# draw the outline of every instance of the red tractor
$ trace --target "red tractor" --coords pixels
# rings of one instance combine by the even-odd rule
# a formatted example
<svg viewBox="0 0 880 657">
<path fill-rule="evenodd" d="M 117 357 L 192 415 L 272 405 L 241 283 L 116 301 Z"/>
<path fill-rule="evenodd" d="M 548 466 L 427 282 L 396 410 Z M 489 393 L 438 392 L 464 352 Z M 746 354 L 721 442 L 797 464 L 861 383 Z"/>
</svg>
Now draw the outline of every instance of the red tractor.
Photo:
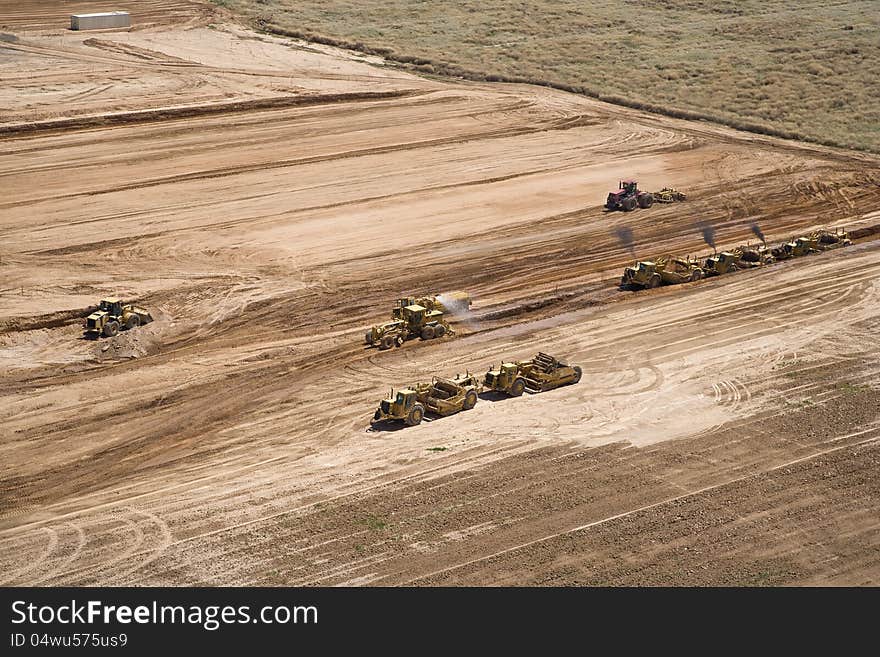
<svg viewBox="0 0 880 657">
<path fill-rule="evenodd" d="M 617 210 L 630 211 L 637 207 L 644 208 L 650 208 L 654 201 L 653 194 L 639 190 L 637 186 L 637 182 L 633 180 L 620 181 L 618 190 L 610 192 L 606 201 L 606 208 L 611 211 Z"/>
</svg>

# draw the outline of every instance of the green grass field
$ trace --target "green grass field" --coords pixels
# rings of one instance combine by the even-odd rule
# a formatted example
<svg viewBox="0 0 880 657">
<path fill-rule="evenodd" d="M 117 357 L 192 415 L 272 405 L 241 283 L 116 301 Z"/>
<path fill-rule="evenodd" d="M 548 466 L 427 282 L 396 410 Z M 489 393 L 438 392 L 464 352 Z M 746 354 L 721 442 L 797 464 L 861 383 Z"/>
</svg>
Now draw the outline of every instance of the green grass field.
<svg viewBox="0 0 880 657">
<path fill-rule="evenodd" d="M 422 71 L 491 79 L 523 79 L 563 86 L 605 99 L 677 114 L 689 112 L 737 127 L 775 132 L 836 145 L 880 152 L 880 8 L 875 0 L 858 1 L 776 0 L 597 0 L 593 2 L 566 0 L 503 1 L 499 0 L 361 0 L 355 3 L 332 0 L 216 0 L 257 25 L 379 53 L 417 64 Z"/>
</svg>

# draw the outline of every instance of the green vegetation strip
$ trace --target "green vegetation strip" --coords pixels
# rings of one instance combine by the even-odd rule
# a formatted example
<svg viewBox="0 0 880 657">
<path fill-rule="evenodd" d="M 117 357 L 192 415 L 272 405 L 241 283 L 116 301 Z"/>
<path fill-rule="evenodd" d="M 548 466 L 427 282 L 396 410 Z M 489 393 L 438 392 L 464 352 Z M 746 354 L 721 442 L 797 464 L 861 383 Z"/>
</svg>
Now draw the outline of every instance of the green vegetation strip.
<svg viewBox="0 0 880 657">
<path fill-rule="evenodd" d="M 810 0 L 793 3 L 780 0 L 597 0 L 588 4 L 575 0 L 535 0 L 528 2 L 500 0 L 406 0 L 363 0 L 357 3 L 324 0 L 221 0 L 221 4 L 247 17 L 259 30 L 381 56 L 390 61 L 411 66 L 420 72 L 476 80 L 538 84 L 676 118 L 710 121 L 750 132 L 880 153 L 880 15 L 873 0 L 830 3 Z"/>
</svg>

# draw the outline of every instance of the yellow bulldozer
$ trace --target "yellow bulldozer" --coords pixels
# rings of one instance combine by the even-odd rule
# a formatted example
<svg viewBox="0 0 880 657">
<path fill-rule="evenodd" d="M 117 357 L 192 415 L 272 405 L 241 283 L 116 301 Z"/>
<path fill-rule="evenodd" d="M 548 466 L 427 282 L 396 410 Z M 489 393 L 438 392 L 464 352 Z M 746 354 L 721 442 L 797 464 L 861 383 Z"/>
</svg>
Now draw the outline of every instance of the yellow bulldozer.
<svg viewBox="0 0 880 657">
<path fill-rule="evenodd" d="M 86 317 L 85 330 L 86 336 L 96 338 L 100 336 L 111 337 L 117 335 L 120 330 L 128 330 L 153 321 L 152 315 L 145 309 L 130 303 L 125 303 L 118 298 L 111 297 L 101 300 L 97 310 Z"/>
</svg>

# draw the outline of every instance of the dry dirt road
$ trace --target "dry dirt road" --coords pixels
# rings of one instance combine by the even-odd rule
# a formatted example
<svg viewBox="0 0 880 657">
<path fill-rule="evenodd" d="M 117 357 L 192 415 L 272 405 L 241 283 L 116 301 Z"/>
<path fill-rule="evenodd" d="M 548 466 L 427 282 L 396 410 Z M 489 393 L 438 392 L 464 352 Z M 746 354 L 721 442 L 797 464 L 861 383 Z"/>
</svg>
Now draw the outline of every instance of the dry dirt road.
<svg viewBox="0 0 880 657">
<path fill-rule="evenodd" d="M 635 294 L 616 290 L 621 269 L 634 255 L 708 253 L 696 223 L 711 222 L 720 248 L 744 242 L 756 220 L 772 242 L 820 225 L 870 228 L 880 223 L 879 160 L 645 114 L 546 89 L 425 80 L 364 57 L 252 33 L 198 2 L 144 2 L 131 31 L 73 34 L 38 1 L 0 12 L 0 235 L 0 583 L 12 585 L 880 584 L 880 351 L 880 244 L 869 231 L 851 247 L 712 280 Z M 471 411 L 399 431 L 366 431 L 376 403 L 392 386 L 530 355 L 540 348 L 583 365 L 582 383 L 539 395 L 483 400 Z M 466 288 L 476 300 L 457 337 L 380 353 L 362 346 L 363 328 L 384 319 L 396 296 Z M 106 294 L 131 297 L 154 310 L 157 322 L 109 340 L 82 340 L 81 316 Z M 689 190 L 688 202 L 624 214 L 602 212 L 606 191 L 628 175 L 650 189 L 670 184 Z M 633 254 L 613 233 L 624 225 L 635 234 Z"/>
</svg>

